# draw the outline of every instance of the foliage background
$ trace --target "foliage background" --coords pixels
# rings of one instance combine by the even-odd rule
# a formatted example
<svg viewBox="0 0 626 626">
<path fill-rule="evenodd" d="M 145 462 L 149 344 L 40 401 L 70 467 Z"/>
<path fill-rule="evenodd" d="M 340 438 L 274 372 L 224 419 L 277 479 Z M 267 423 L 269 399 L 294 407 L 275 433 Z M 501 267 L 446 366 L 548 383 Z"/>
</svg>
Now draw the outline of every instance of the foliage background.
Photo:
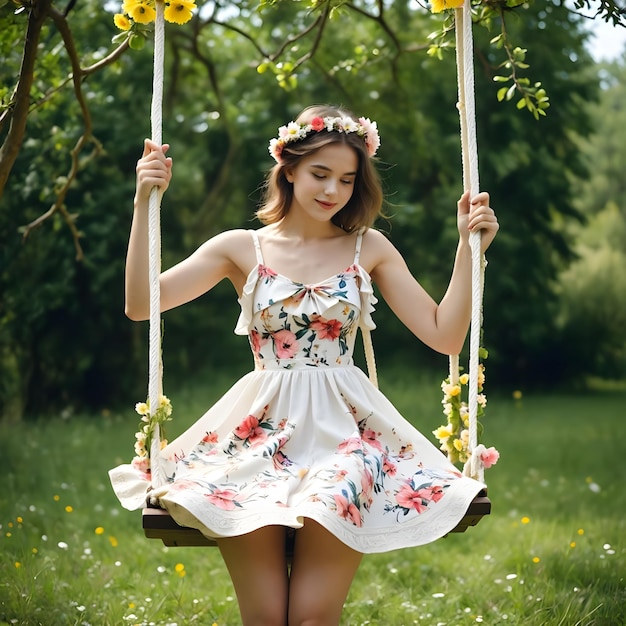
<svg viewBox="0 0 626 626">
<path fill-rule="evenodd" d="M 273 71 L 257 72 L 264 50 L 274 49 L 311 18 L 297 3 L 280 2 L 258 13 L 255 2 L 237 2 L 204 23 L 168 29 L 164 134 L 175 162 L 175 179 L 163 203 L 163 265 L 172 265 L 213 234 L 230 227 L 256 227 L 252 217 L 265 170 L 271 165 L 265 145 L 279 127 L 310 102 L 335 102 L 378 121 L 383 141 L 379 161 L 393 218 L 380 224 L 401 251 L 417 277 L 436 298 L 443 294 L 450 272 L 455 244 L 455 204 L 461 190 L 454 54 L 445 50 L 441 60 L 427 54 L 429 35 L 442 21 L 406 1 L 389 5 L 385 24 L 345 10 L 330 21 L 312 59 L 298 69 L 296 86 L 288 91 L 279 88 Z M 557 1 L 531 4 L 507 20 L 508 35 L 528 48 L 529 75 L 547 85 L 553 107 L 539 122 L 510 102 L 498 103 L 494 81 L 502 56 L 489 42 L 495 31 L 476 27 L 476 88 L 481 187 L 490 191 L 503 228 L 489 254 L 485 303 L 485 344 L 489 349 L 488 384 L 516 387 L 583 384 L 591 375 L 622 379 L 626 374 L 623 267 L 626 202 L 621 169 L 625 149 L 617 139 L 624 120 L 624 59 L 604 67 L 593 63 L 584 46 L 586 36 L 580 16 Z M 0 201 L 0 413 L 5 420 L 45 412 L 66 412 L 132 402 L 145 395 L 147 326 L 128 321 L 123 314 L 123 263 L 132 207 L 135 162 L 148 135 L 152 64 L 152 46 L 125 52 L 116 62 L 85 78 L 82 85 L 102 152 L 84 164 L 65 201 L 69 213 L 76 213 L 85 260 L 77 260 L 70 231 L 57 213 L 23 239 L 19 230 L 49 208 L 69 168 L 69 152 L 82 132 L 82 118 L 70 84 L 62 86 L 71 70 L 57 29 L 48 21 L 42 31 L 26 137 Z M 165 386 L 214 368 L 250 367 L 247 345 L 231 333 L 238 311 L 232 287 L 222 284 L 196 303 L 165 314 Z M 445 375 L 446 359 L 425 349 L 399 325 L 381 301 L 374 340 L 380 367 L 438 368 Z M 97 0 L 83 0 L 67 16 L 84 64 L 95 63 L 111 51 L 112 15 Z M 0 7 L 0 95 L 6 107 L 22 54 L 25 16 L 8 3 Z M 306 37 L 284 50 L 283 63 L 294 62 L 311 43 Z"/>
</svg>

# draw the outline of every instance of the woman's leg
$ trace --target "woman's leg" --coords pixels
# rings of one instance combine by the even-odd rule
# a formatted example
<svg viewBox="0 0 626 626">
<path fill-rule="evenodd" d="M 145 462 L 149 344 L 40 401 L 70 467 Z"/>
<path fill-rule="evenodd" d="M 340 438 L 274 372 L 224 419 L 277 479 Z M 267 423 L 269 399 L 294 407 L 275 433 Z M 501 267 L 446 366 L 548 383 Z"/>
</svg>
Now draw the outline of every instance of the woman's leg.
<svg viewBox="0 0 626 626">
<path fill-rule="evenodd" d="M 338 626 L 344 603 L 363 555 L 351 549 L 313 520 L 307 519 L 304 526 L 296 532 L 296 536 L 289 588 L 289 626 Z"/>
<path fill-rule="evenodd" d="M 218 545 L 234 585 L 240 610 L 243 626 L 287 626 L 288 588 L 288 572 L 285 551 L 285 528 L 281 526 L 268 526 L 245 535 L 218 540 Z"/>
</svg>

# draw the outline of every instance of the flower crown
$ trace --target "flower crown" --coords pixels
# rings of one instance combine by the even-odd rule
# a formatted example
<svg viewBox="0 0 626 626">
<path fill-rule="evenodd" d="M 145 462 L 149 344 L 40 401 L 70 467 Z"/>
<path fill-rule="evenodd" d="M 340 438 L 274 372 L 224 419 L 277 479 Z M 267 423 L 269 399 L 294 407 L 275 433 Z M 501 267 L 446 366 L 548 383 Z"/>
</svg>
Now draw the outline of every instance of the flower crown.
<svg viewBox="0 0 626 626">
<path fill-rule="evenodd" d="M 355 121 L 349 117 L 322 117 L 316 116 L 309 123 L 303 124 L 292 121 L 285 126 L 281 126 L 278 131 L 278 137 L 270 140 L 269 151 L 278 164 L 282 163 L 282 152 L 285 145 L 304 139 L 312 133 L 324 131 L 346 133 L 355 133 L 364 139 L 369 157 L 373 157 L 380 145 L 380 139 L 376 123 L 362 117 Z"/>
</svg>

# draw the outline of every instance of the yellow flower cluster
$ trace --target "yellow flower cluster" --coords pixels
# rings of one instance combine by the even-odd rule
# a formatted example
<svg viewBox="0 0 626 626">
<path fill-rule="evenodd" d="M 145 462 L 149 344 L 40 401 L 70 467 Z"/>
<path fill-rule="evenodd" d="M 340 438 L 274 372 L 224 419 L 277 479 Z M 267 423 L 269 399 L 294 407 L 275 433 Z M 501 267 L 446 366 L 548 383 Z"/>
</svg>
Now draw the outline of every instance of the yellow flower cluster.
<svg viewBox="0 0 626 626">
<path fill-rule="evenodd" d="M 122 7 L 122 12 L 114 16 L 114 23 L 120 30 L 127 31 L 132 29 L 134 23 L 145 25 L 154 21 L 156 17 L 155 0 L 123 0 Z M 194 0 L 165 0 L 165 4 L 164 17 L 166 21 L 182 25 L 188 22 L 193 16 L 192 10 L 197 8 Z"/>
<path fill-rule="evenodd" d="M 448 377 L 442 382 L 441 387 L 443 394 L 442 404 L 444 413 L 447 418 L 447 423 L 436 429 L 433 433 L 440 443 L 441 450 L 445 452 L 452 463 L 465 463 L 469 457 L 468 447 L 469 441 L 469 408 L 467 402 L 462 399 L 463 393 L 463 388 L 469 384 L 469 374 L 462 374 L 456 384 L 452 384 Z M 479 366 L 478 379 L 478 417 L 484 414 L 484 410 L 487 401 L 485 395 L 481 393 L 485 382 L 484 366 L 481 362 Z"/>
<path fill-rule="evenodd" d="M 170 400 L 166 396 L 162 395 L 159 400 L 159 405 L 153 415 L 150 414 L 150 410 L 149 401 L 135 404 L 135 410 L 141 417 L 140 429 L 135 435 L 136 440 L 135 445 L 135 457 L 132 463 L 139 469 L 145 472 L 149 471 L 150 465 L 150 452 L 156 424 L 161 427 L 161 450 L 167 445 L 162 427 L 166 421 L 171 421 L 172 407 Z"/>
</svg>

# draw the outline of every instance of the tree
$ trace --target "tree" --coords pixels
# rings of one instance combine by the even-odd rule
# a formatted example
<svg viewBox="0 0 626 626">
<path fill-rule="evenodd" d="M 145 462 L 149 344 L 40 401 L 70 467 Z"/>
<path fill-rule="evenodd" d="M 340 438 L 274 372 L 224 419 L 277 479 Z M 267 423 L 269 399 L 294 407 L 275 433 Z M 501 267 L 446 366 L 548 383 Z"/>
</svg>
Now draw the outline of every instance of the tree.
<svg viewBox="0 0 626 626">
<path fill-rule="evenodd" d="M 218 229 L 249 224 L 261 175 L 268 162 L 266 138 L 275 135 L 277 121 L 290 119 L 302 105 L 321 99 L 344 103 L 377 119 L 385 132 L 381 155 L 387 188 L 398 190 L 392 198 L 392 238 L 407 254 L 420 279 L 433 275 L 428 285 L 435 294 L 447 278 L 455 226 L 449 214 L 460 188 L 454 64 L 440 38 L 433 49 L 427 35 L 448 23 L 405 4 L 318 2 L 309 16 L 307 3 L 265 2 L 259 17 L 255 2 L 222 3 L 184 28 L 168 29 L 165 137 L 173 137 L 176 177 L 163 216 L 164 266 L 172 263 Z M 48 7 L 41 29 L 26 130 L 5 185 L 1 211 L 0 358 L 2 403 L 13 402 L 13 415 L 62 406 L 103 406 L 139 392 L 145 380 L 144 337 L 140 326 L 127 324 L 122 315 L 122 270 L 135 163 L 142 138 L 147 135 L 152 50 L 108 49 L 112 20 L 97 0 L 82 0 L 66 17 L 51 4 L 30 3 L 17 15 L 2 6 L 0 37 L 3 55 L 2 84 L 10 85 L 23 56 L 18 43 L 31 19 Z M 506 14 L 509 41 L 528 41 L 532 68 L 560 102 L 539 123 L 515 110 L 514 101 L 497 103 L 493 77 L 502 72 L 502 50 L 490 43 L 487 29 L 477 36 L 478 81 L 481 94 L 479 114 L 482 177 L 494 192 L 494 204 L 513 207 L 524 219 L 518 224 L 510 215 L 504 230 L 519 231 L 519 238 L 501 238 L 500 252 L 494 250 L 493 265 L 508 269 L 489 276 L 487 310 L 499 310 L 502 298 L 513 298 L 514 307 L 496 320 L 487 317 L 492 339 L 497 360 L 516 348 L 517 335 L 510 331 L 521 309 L 526 317 L 523 357 L 510 371 L 530 376 L 528 364 L 551 332 L 546 320 L 554 294 L 549 284 L 568 252 L 568 242 L 559 235 L 559 220 L 572 215 L 569 192 L 560 175 L 564 161 L 576 173 L 576 146 L 568 138 L 572 127 L 586 128 L 585 114 L 576 109 L 576 98 L 592 98 L 594 85 L 578 73 L 582 65 L 567 61 L 570 52 L 583 53 L 576 14 L 554 3 L 554 13 L 541 14 L 541 6 L 525 10 L 523 21 Z M 210 336 L 220 354 L 240 360 L 245 349 L 235 347 L 223 318 L 226 307 L 235 314 L 229 289 L 220 287 L 203 305 L 167 313 L 166 372 L 188 371 L 205 357 L 206 347 L 189 334 Z M 394 359 L 407 358 L 411 349 L 400 328 L 390 328 Z M 1 133 L 6 133 L 17 106 L 12 90 L 5 90 Z M 540 19 L 553 24 L 557 51 L 547 45 L 536 28 Z M 528 286 L 547 301 L 538 308 L 529 308 Z M 533 200 L 533 211 L 526 214 L 527 203 L 507 193 L 512 187 Z M 20 225 L 38 223 L 23 244 L 17 235 Z M 71 81 L 77 58 L 83 68 L 97 68 Z M 85 251 L 83 262 L 76 262 L 72 241 Z M 70 38 L 80 54 L 64 56 Z M 547 244 L 557 246 L 557 256 L 544 253 Z M 74 37 L 61 36 L 70 25 Z"/>
</svg>

